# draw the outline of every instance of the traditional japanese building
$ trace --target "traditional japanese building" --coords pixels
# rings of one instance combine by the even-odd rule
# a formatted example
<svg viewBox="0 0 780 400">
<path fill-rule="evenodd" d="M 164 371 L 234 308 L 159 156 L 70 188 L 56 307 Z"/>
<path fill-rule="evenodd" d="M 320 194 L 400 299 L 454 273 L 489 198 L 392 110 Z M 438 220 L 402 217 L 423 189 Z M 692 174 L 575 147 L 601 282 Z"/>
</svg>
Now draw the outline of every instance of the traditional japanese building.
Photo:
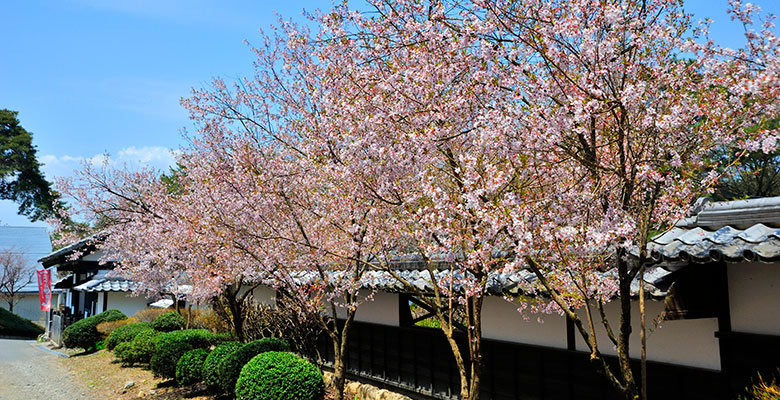
<svg viewBox="0 0 780 400">
<path fill-rule="evenodd" d="M 54 341 L 59 344 L 59 335 L 64 327 L 77 320 L 111 309 L 117 309 L 129 316 L 146 307 L 151 301 L 142 296 L 135 296 L 132 292 L 136 287 L 136 282 L 123 278 L 108 275 L 115 267 L 115 263 L 110 261 L 100 263 L 104 253 L 96 247 L 105 237 L 101 234 L 95 234 L 51 253 L 39 259 L 44 267 L 58 271 L 57 277 L 52 276 L 53 288 L 56 295 L 52 299 L 52 311 L 49 317 L 47 330 Z"/>
<path fill-rule="evenodd" d="M 649 325 L 647 344 L 649 398 L 661 399 L 733 399 L 760 374 L 766 378 L 776 375 L 780 366 L 780 197 L 704 204 L 669 231 L 654 238 L 649 246 L 652 259 L 645 275 L 648 293 L 647 320 L 661 322 Z M 608 384 L 589 362 L 587 346 L 569 319 L 555 314 L 522 314 L 517 311 L 520 284 L 537 278 L 527 270 L 514 273 L 491 275 L 488 288 L 491 295 L 484 299 L 482 326 L 485 367 L 482 385 L 482 399 L 609 399 L 614 397 Z M 372 271 L 366 274 L 364 292 L 374 295 L 358 307 L 349 345 L 348 370 L 352 378 L 423 399 L 456 399 L 458 392 L 458 375 L 450 349 L 439 329 L 425 326 L 430 314 L 425 311 L 424 305 L 386 272 Z M 432 293 L 429 273 L 414 256 L 396 259 L 397 273 L 423 293 Z M 630 354 L 635 360 L 635 377 L 639 377 L 639 333 L 638 280 L 631 286 L 634 294 Z M 599 326 L 598 338 L 603 355 L 616 355 L 603 327 Z M 618 305 L 614 301 L 605 307 L 610 321 L 617 321 Z M 321 351 L 333 359 L 330 343 L 323 339 Z M 443 263 L 436 277 L 450 273 Z M 266 302 L 271 295 L 264 293 L 259 300 Z"/>
</svg>

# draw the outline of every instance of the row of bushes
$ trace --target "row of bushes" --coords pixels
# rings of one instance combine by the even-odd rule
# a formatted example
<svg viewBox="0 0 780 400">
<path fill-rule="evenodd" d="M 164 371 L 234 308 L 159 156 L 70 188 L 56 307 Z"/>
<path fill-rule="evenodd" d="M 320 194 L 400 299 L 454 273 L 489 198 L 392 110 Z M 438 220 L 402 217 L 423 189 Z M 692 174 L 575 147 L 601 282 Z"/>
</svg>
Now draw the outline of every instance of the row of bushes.
<svg viewBox="0 0 780 400">
<path fill-rule="evenodd" d="M 188 385 L 203 381 L 212 390 L 236 395 L 240 399 L 322 399 L 324 395 L 324 385 L 322 375 L 316 367 L 307 361 L 290 353 L 287 341 L 277 338 L 264 338 L 245 344 L 234 341 L 228 341 L 229 337 L 200 329 L 157 333 L 152 328 L 144 328 L 129 342 L 122 342 L 114 348 L 115 357 L 126 363 L 149 363 L 152 372 L 161 377 L 174 378 L 179 385 Z M 142 353 L 145 357 L 138 357 L 136 353 Z"/>
<path fill-rule="evenodd" d="M 88 351 L 96 349 L 98 344 L 103 338 L 97 329 L 98 324 L 102 323 L 127 319 L 127 316 L 118 310 L 112 309 L 78 321 L 72 324 L 65 329 L 62 334 L 62 341 L 65 346 L 71 348 L 82 348 Z"/>
<path fill-rule="evenodd" d="M 66 328 L 63 332 L 62 338 L 64 346 L 72 348 L 82 348 L 88 351 L 97 349 L 99 343 L 105 338 L 105 347 L 112 351 L 119 343 L 129 342 L 139 333 L 144 330 L 150 329 L 161 332 L 167 332 L 184 329 L 187 321 L 176 312 L 149 310 L 138 314 L 132 318 L 129 318 L 119 310 L 111 309 L 99 314 L 77 321 Z M 149 322 L 137 322 L 139 317 L 143 318 L 147 313 L 156 316 Z"/>
<path fill-rule="evenodd" d="M 321 373 L 313 364 L 288 352 L 291 348 L 287 340 L 276 338 L 264 338 L 245 344 L 230 340 L 230 334 L 216 334 L 204 329 L 194 329 L 182 330 L 186 324 L 185 319 L 176 312 L 156 313 L 154 319 L 148 318 L 149 312 L 129 318 L 117 310 L 110 310 L 74 323 L 63 332 L 63 340 L 68 347 L 81 347 L 88 351 L 97 348 L 100 341 L 105 337 L 105 346 L 125 365 L 147 364 L 155 375 L 176 380 L 179 385 L 187 385 L 203 381 L 212 390 L 236 395 L 240 399 L 322 399 L 324 395 L 324 385 Z"/>
<path fill-rule="evenodd" d="M 242 345 L 237 342 L 226 342 L 216 346 L 210 353 L 203 349 L 194 349 L 184 354 L 177 362 L 176 381 L 181 385 L 204 381 L 210 389 L 236 395 L 237 399 L 298 400 L 316 400 L 324 398 L 324 382 L 320 371 L 311 363 L 288 352 L 289 344 L 284 339 L 272 338 L 264 338 Z"/>
</svg>

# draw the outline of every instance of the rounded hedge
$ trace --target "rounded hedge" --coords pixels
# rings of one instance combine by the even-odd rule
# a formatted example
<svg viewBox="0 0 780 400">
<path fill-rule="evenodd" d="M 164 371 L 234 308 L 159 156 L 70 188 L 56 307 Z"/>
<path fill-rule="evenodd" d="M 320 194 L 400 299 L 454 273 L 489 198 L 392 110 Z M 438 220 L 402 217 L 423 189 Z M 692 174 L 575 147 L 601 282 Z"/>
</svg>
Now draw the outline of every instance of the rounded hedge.
<svg viewBox="0 0 780 400">
<path fill-rule="evenodd" d="M 184 329 L 186 325 L 186 319 L 178 313 L 174 311 L 163 314 L 159 315 L 152 323 L 152 327 L 156 330 L 162 332 L 170 332 Z"/>
<path fill-rule="evenodd" d="M 318 368 L 308 361 L 290 353 L 282 352 L 266 352 L 256 356 L 243 367 L 235 388 L 235 392 L 237 400 L 320 400 L 324 398 L 325 388 L 323 377 Z"/>
<path fill-rule="evenodd" d="M 223 340 L 222 336 L 213 334 L 209 331 L 202 329 L 194 329 L 169 332 L 160 334 L 156 343 L 154 355 L 150 361 L 150 366 L 152 371 L 155 375 L 167 378 L 175 378 L 176 374 L 176 365 L 180 357 L 189 351 L 198 348 L 206 348 Z"/>
<path fill-rule="evenodd" d="M 113 350 L 114 356 L 124 364 L 126 364 L 125 359 L 129 350 L 131 346 L 131 342 L 123 342 L 115 346 Z"/>
<path fill-rule="evenodd" d="M 246 344 L 239 349 L 225 357 L 220 363 L 218 367 L 219 383 L 221 389 L 227 393 L 234 393 L 236 382 L 241 372 L 242 367 L 253 358 L 259 354 L 271 351 L 287 351 L 291 348 L 286 340 L 272 337 L 260 339 Z"/>
<path fill-rule="evenodd" d="M 176 382 L 180 385 L 187 385 L 196 383 L 202 380 L 201 370 L 204 363 L 209 354 L 208 350 L 201 348 L 187 351 L 178 361 L 176 367 Z"/>
<path fill-rule="evenodd" d="M 210 352 L 203 364 L 201 372 L 203 381 L 209 388 L 214 389 L 219 388 L 219 379 L 218 370 L 219 364 L 225 357 L 239 349 L 243 345 L 239 342 L 235 341 L 231 341 L 220 344 Z"/>
<path fill-rule="evenodd" d="M 80 347 L 88 351 L 94 349 L 98 341 L 102 339 L 100 334 L 96 328 L 99 323 L 119 320 L 128 318 L 118 310 L 113 309 L 78 321 L 72 324 L 65 329 L 62 334 L 62 340 L 65 347 L 72 348 Z"/>
<path fill-rule="evenodd" d="M 113 330 L 106 340 L 106 348 L 109 350 L 113 350 L 118 344 L 132 341 L 137 334 L 144 330 L 151 329 L 151 325 L 148 323 L 141 322 L 139 323 L 133 323 L 121 326 Z"/>
<path fill-rule="evenodd" d="M 138 333 L 131 342 L 126 342 L 128 345 L 127 349 L 117 354 L 117 350 L 115 348 L 115 354 L 125 365 L 142 364 L 149 364 L 151 359 L 155 353 L 156 349 L 156 343 L 159 333 L 150 328 L 148 328 Z M 117 349 L 124 344 L 124 342 L 117 346 Z"/>
</svg>

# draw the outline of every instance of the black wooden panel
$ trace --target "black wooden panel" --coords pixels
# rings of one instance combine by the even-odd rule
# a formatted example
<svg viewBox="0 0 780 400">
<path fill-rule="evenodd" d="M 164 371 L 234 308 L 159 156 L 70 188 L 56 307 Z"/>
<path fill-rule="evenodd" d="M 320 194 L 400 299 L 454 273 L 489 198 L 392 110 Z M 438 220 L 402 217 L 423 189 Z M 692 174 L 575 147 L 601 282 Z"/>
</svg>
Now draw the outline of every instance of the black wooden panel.
<svg viewBox="0 0 780 400">
<path fill-rule="evenodd" d="M 757 382 L 759 372 L 765 381 L 770 381 L 774 378 L 779 378 L 778 373 L 780 366 L 780 337 L 776 336 L 736 332 L 721 333 L 721 340 L 725 342 L 725 352 L 724 357 L 731 376 L 727 383 L 730 387 L 731 392 L 735 394 L 742 394 L 746 387 L 751 386 Z"/>
<path fill-rule="evenodd" d="M 386 375 L 388 381 L 400 383 L 401 382 L 400 369 L 401 362 L 399 350 L 402 347 L 400 339 L 400 331 L 387 328 L 385 337 L 386 339 L 384 346 L 386 354 L 386 362 L 387 366 Z"/>
<path fill-rule="evenodd" d="M 354 322 L 349 341 L 349 371 L 357 377 L 370 380 L 380 387 L 389 386 L 413 391 L 421 395 L 413 398 L 457 399 L 459 391 L 459 377 L 451 349 L 442 332 L 428 328 L 393 327 Z M 484 339 L 483 344 L 485 367 L 483 375 L 482 398 L 486 400 L 578 400 L 582 399 L 609 400 L 619 398 L 606 381 L 595 369 L 587 353 Z M 728 399 L 720 372 L 673 365 L 648 362 L 649 396 L 655 399 L 692 399 L 697 398 Z M 320 341 L 322 355 L 329 360 L 334 360 L 329 340 L 323 337 Z M 773 338 L 759 338 L 760 345 L 774 345 Z M 637 380 L 639 380 L 639 364 L 635 361 L 632 365 Z M 458 342 L 466 357 L 465 338 L 459 338 Z M 615 364 L 615 358 L 608 358 L 608 362 Z"/>
</svg>

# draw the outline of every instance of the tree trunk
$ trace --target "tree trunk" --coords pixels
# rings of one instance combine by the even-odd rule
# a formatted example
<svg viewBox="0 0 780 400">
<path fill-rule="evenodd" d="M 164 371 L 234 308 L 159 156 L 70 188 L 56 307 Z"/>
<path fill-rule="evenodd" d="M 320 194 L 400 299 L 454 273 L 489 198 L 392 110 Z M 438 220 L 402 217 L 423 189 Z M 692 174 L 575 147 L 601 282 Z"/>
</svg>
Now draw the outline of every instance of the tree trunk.
<svg viewBox="0 0 780 400">
<path fill-rule="evenodd" d="M 481 378 L 483 367 L 483 360 L 481 350 L 481 319 L 482 297 L 469 298 L 466 304 L 468 320 L 471 327 L 467 333 L 467 344 L 469 352 L 469 359 L 471 363 L 470 369 L 467 369 L 463 354 L 454 337 L 451 322 L 441 314 L 438 315 L 439 321 L 446 338 L 454 356 L 460 379 L 460 396 L 461 400 L 477 400 L 480 398 L 481 384 Z"/>
<path fill-rule="evenodd" d="M 481 326 L 481 314 L 483 299 L 480 295 L 470 300 L 470 306 L 472 307 L 470 323 L 472 327 L 469 338 L 471 365 L 470 400 L 477 400 L 480 398 L 481 384 L 481 379 L 484 361 L 481 349 L 481 341 L 482 337 Z"/>
<path fill-rule="evenodd" d="M 630 362 L 629 349 L 629 339 L 632 331 L 631 322 L 631 297 L 630 286 L 632 280 L 628 270 L 628 264 L 624 258 L 626 254 L 619 254 L 618 259 L 618 266 L 620 306 L 621 310 L 619 324 L 619 332 L 617 350 L 619 363 L 619 367 L 623 380 L 622 391 L 626 399 L 633 400 L 638 397 L 637 388 Z"/>
<path fill-rule="evenodd" d="M 186 329 L 190 329 L 192 326 L 192 304 L 190 303 L 187 310 L 187 320 Z"/>
<path fill-rule="evenodd" d="M 344 364 L 342 360 L 337 356 L 334 361 L 334 372 L 333 376 L 332 383 L 334 390 L 334 400 L 342 400 L 344 396 L 345 381 L 345 377 L 346 369 Z M 334 344 L 334 349 L 340 346 Z"/>
<path fill-rule="evenodd" d="M 228 306 L 230 310 L 235 334 L 238 341 L 243 342 L 245 339 L 243 329 L 243 324 L 244 322 L 242 310 L 242 303 L 238 300 L 235 292 L 231 290 L 226 290 L 226 298 L 228 302 Z"/>
<path fill-rule="evenodd" d="M 335 332 L 331 335 L 334 352 L 334 373 L 332 383 L 335 389 L 334 400 L 343 400 L 346 375 L 346 364 L 348 353 L 348 336 L 350 328 L 356 312 L 355 308 L 349 307 L 347 313 L 347 317 L 342 328 L 338 330 L 338 320 L 334 318 Z"/>
<path fill-rule="evenodd" d="M 451 327 L 449 327 L 443 330 L 454 356 L 460 379 L 460 396 L 461 400 L 472 400 L 469 395 L 469 376 L 466 368 L 464 359 L 459 347 L 452 334 Z M 444 321 L 439 321 L 444 329 L 445 324 Z"/>
<path fill-rule="evenodd" d="M 647 359 L 646 352 L 647 348 L 646 343 L 646 321 L 645 300 L 644 273 L 645 268 L 642 265 L 639 276 L 639 301 L 640 323 L 640 336 L 641 358 L 640 372 L 641 376 L 641 400 L 647 400 Z"/>
</svg>

